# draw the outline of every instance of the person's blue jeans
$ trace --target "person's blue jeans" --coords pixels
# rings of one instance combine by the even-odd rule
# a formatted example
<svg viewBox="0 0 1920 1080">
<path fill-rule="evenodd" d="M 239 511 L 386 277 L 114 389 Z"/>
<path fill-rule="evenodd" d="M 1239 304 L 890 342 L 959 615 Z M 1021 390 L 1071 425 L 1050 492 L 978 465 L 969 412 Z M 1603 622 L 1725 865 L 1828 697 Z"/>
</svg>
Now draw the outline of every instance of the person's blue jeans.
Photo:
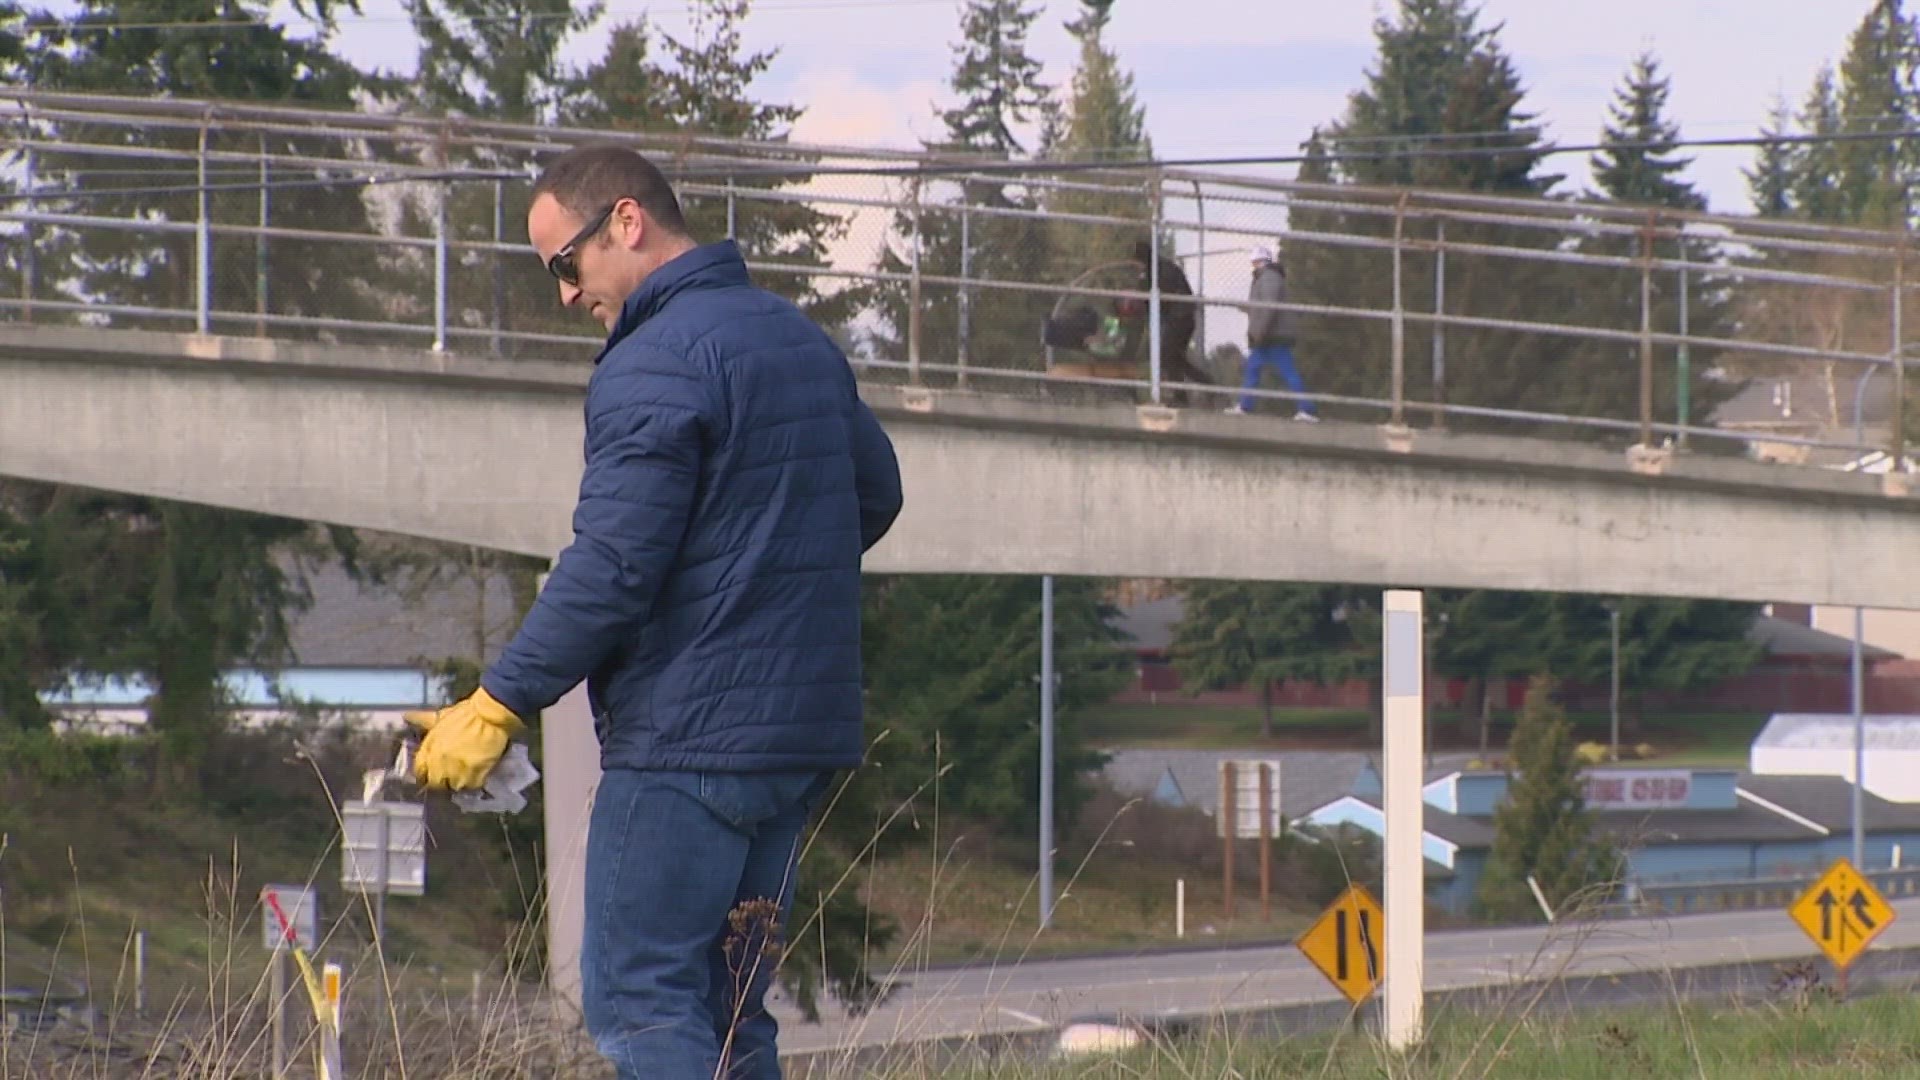
<svg viewBox="0 0 1920 1080">
<path fill-rule="evenodd" d="M 1250 390 L 1259 386 L 1263 369 L 1272 365 L 1290 390 L 1303 394 L 1307 391 L 1296 368 L 1291 345 L 1275 345 L 1251 349 L 1246 358 L 1242 390 Z M 1241 410 L 1249 412 L 1255 408 L 1255 400 L 1252 395 L 1242 395 L 1239 404 Z M 1314 411 L 1312 402 L 1302 399 L 1297 402 L 1298 411 L 1311 415 Z"/>
<path fill-rule="evenodd" d="M 587 850 L 582 978 L 583 1008 L 588 1031 L 621 1080 L 776 1080 L 781 1074 L 776 1047 L 777 1023 L 762 1005 L 785 936 L 766 937 L 764 921 L 734 914 L 752 901 L 772 901 L 781 932 L 790 918 L 798 852 L 809 816 L 833 776 L 819 771 L 764 773 L 680 772 L 613 768 L 605 770 L 592 808 Z"/>
</svg>

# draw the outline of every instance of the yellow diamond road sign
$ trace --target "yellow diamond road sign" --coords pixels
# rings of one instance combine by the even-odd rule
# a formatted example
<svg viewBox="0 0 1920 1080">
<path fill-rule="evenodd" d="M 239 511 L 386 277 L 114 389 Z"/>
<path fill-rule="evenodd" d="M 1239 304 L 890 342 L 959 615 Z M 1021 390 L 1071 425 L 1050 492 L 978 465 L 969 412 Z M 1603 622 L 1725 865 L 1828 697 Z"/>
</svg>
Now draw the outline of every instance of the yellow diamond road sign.
<svg viewBox="0 0 1920 1080">
<path fill-rule="evenodd" d="M 1788 913 L 1838 968 L 1845 968 L 1895 919 L 1895 913 L 1868 880 L 1859 874 L 1846 858 L 1840 858 L 1788 909 Z"/>
<path fill-rule="evenodd" d="M 1384 929 L 1382 909 L 1365 888 L 1353 884 L 1323 912 L 1317 921 L 1297 939 L 1296 945 L 1309 961 L 1356 1005 L 1373 992 L 1381 979 Z"/>
</svg>

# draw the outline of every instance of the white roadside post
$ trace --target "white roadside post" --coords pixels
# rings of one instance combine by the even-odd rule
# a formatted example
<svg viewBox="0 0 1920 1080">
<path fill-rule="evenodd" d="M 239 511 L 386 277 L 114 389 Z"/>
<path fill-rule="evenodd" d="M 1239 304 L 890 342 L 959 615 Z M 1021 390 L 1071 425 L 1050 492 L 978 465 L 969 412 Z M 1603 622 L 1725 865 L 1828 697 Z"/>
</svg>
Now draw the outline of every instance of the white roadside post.
<svg viewBox="0 0 1920 1080">
<path fill-rule="evenodd" d="M 1419 1041 L 1422 1023 L 1424 932 L 1422 759 L 1424 750 L 1424 677 L 1423 592 L 1390 589 L 1383 594 L 1383 706 L 1384 763 L 1382 780 L 1385 833 L 1383 848 L 1386 934 L 1384 944 L 1384 1027 L 1389 1048 L 1403 1051 Z"/>
</svg>

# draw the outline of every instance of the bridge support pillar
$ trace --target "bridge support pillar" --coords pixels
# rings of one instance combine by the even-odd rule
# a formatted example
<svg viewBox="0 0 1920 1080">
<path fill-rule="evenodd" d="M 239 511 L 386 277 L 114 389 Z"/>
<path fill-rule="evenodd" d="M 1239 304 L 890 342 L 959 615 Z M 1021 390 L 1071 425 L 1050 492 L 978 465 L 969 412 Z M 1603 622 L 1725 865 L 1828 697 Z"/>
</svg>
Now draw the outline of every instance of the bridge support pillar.
<svg viewBox="0 0 1920 1080">
<path fill-rule="evenodd" d="M 581 1007 L 580 968 L 584 927 L 584 897 L 586 844 L 592 801 L 600 776 L 600 751 L 584 681 L 543 712 L 541 717 L 543 802 L 546 861 L 547 988 L 577 1014 Z"/>
</svg>

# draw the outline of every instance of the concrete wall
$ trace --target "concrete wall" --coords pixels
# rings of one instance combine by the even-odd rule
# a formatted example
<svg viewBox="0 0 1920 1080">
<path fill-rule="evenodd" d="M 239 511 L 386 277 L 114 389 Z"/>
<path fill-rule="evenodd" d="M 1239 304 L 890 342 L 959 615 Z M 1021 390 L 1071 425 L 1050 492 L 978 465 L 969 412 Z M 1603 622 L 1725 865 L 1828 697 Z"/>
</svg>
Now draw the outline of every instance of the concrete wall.
<svg viewBox="0 0 1920 1080">
<path fill-rule="evenodd" d="M 1197 411 L 1164 414 L 865 386 L 901 452 L 909 506 L 895 530 L 867 559 L 871 572 L 1050 573 L 1152 578 L 1227 578 L 1712 597 L 1920 609 L 1920 576 L 1906 572 L 1906 554 L 1920 538 L 1920 499 L 1882 494 L 1882 478 L 1687 456 L 1649 474 L 1617 451 L 1539 441 L 1416 433 L 1403 438 L 1366 425 L 1270 423 Z M 584 366 L 145 332 L 0 326 L 0 474 L 141 493 L 549 556 L 566 544 L 578 477 Z"/>
</svg>

